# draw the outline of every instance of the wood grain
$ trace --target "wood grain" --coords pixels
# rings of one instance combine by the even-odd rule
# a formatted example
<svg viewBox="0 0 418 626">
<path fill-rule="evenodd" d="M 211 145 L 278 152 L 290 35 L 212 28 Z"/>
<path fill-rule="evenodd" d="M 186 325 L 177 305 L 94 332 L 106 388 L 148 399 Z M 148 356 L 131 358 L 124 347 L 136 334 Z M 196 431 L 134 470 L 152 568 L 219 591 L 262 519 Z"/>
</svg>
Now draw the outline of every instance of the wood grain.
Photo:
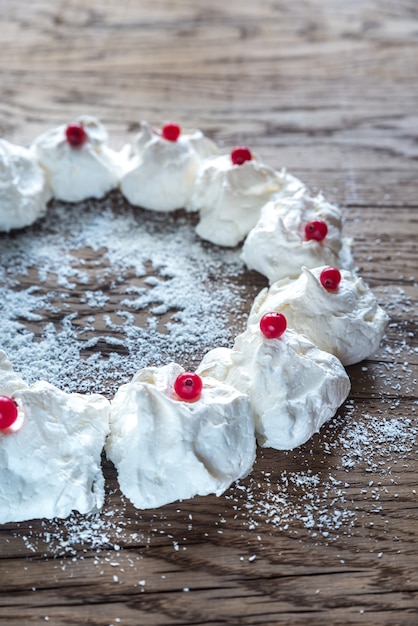
<svg viewBox="0 0 418 626">
<path fill-rule="evenodd" d="M 416 449 L 386 451 L 375 438 L 368 457 L 362 456 L 353 466 L 343 465 L 353 441 L 340 445 L 349 420 L 373 440 L 373 419 L 408 418 L 416 428 L 418 361 L 417 353 L 418 115 L 418 5 L 412 0 L 299 0 L 263 0 L 259 2 L 182 0 L 34 0 L 29 3 L 0 0 L 0 134 L 11 141 L 28 145 L 38 133 L 85 112 L 98 116 L 108 128 L 114 148 L 132 139 L 141 119 L 158 124 L 168 119 L 200 128 L 226 148 L 246 142 L 270 165 L 286 168 L 342 206 L 359 269 L 392 316 L 386 342 L 371 360 L 348 368 L 353 384 L 352 395 L 331 425 L 300 449 L 289 453 L 261 450 L 253 474 L 222 497 L 200 498 L 141 513 L 120 498 L 113 466 L 103 461 L 109 487 L 105 506 L 107 539 L 97 547 L 75 543 L 74 553 L 59 554 L 56 537 L 72 530 L 66 523 L 36 521 L 0 526 L 0 625 L 49 624 L 60 626 L 272 625 L 361 624 L 367 626 L 415 626 L 418 621 L 418 511 L 416 494 L 418 465 Z M 269 493 L 284 477 L 301 473 L 318 478 L 323 488 L 312 492 L 313 529 L 300 517 L 309 494 L 309 484 L 290 483 L 282 510 Z M 340 526 L 321 527 L 321 512 L 345 511 Z M 248 303 L 265 282 L 253 273 L 247 273 Z M 88 249 L 82 251 L 87 268 L 93 267 L 98 254 Z M 82 324 L 84 312 L 74 292 L 71 301 Z M 34 275 L 21 276 L 20 289 L 33 283 Z M 108 308 L 117 307 L 117 293 Z"/>
</svg>

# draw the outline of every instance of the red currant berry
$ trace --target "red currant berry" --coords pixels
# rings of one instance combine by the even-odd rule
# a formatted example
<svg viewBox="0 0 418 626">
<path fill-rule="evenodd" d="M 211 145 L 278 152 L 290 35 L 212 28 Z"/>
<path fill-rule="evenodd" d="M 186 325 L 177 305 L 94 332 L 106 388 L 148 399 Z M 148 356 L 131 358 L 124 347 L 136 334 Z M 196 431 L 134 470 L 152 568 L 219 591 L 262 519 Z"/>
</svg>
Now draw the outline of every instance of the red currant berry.
<svg viewBox="0 0 418 626">
<path fill-rule="evenodd" d="M 285 316 L 278 312 L 271 312 L 266 314 L 261 318 L 260 323 L 260 329 L 262 333 L 266 338 L 271 339 L 280 338 L 285 331 L 287 326 L 287 322 Z"/>
<path fill-rule="evenodd" d="M 162 132 L 161 130 L 162 137 L 169 141 L 176 142 L 179 136 L 180 136 L 181 130 L 179 125 L 170 122 L 170 123 L 165 124 L 162 128 Z"/>
<path fill-rule="evenodd" d="M 231 160 L 234 165 L 242 165 L 244 162 L 252 160 L 252 155 L 250 151 L 247 147 L 243 146 L 239 146 L 231 151 Z"/>
<path fill-rule="evenodd" d="M 305 227 L 305 239 L 309 241 L 310 240 L 322 241 L 327 236 L 328 230 L 327 224 L 323 221 L 319 220 L 313 220 L 315 221 L 308 222 Z"/>
<path fill-rule="evenodd" d="M 198 400 L 201 394 L 203 385 L 202 380 L 199 375 L 189 372 L 184 372 L 177 377 L 174 383 L 174 390 L 179 399 L 190 402 Z"/>
<path fill-rule="evenodd" d="M 333 291 L 337 289 L 340 283 L 341 279 L 341 273 L 337 268 L 329 267 L 321 271 L 320 277 L 320 281 L 322 285 L 325 289 L 329 291 Z"/>
<path fill-rule="evenodd" d="M 5 396 L 0 396 L 0 430 L 4 430 L 8 428 L 13 425 L 16 420 L 18 416 L 18 410 L 17 406 L 15 402 L 12 398 Z"/>
<path fill-rule="evenodd" d="M 73 147 L 81 147 L 88 139 L 87 134 L 83 127 L 79 124 L 74 123 L 67 126 L 66 131 L 66 138 L 68 143 Z"/>
</svg>

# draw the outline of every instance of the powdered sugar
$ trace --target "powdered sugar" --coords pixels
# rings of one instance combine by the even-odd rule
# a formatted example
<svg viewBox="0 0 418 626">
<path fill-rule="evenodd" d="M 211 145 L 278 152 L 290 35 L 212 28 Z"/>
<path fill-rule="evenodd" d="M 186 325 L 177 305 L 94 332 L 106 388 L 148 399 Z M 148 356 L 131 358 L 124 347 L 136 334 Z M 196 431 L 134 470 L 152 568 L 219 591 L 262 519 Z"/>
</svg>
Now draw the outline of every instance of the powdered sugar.
<svg viewBox="0 0 418 626">
<path fill-rule="evenodd" d="M 286 461 L 278 458 L 279 470 L 262 471 L 260 478 L 250 477 L 249 485 L 241 486 L 241 493 L 232 499 L 239 504 L 239 509 L 248 511 L 248 527 L 259 530 L 266 524 L 279 530 L 298 535 L 303 530 L 315 538 L 319 537 L 327 541 L 339 539 L 340 535 L 350 535 L 352 529 L 362 523 L 365 517 L 382 511 L 385 499 L 391 493 L 398 480 L 397 471 L 406 471 L 414 458 L 418 428 L 409 417 L 390 417 L 390 408 L 384 400 L 376 415 L 362 412 L 361 406 L 349 400 L 343 415 L 337 416 L 322 432 L 315 444 L 315 451 L 302 449 L 289 453 L 285 453 L 285 457 L 296 457 L 301 468 L 298 472 L 285 469 Z M 319 468 L 316 460 L 319 456 L 323 467 Z"/>
<path fill-rule="evenodd" d="M 112 195 L 102 204 L 92 202 L 71 206 L 55 203 L 50 209 L 47 218 L 31 229 L 2 237 L 1 250 L 0 296 L 4 304 L 0 313 L 0 344 L 8 353 L 15 367 L 29 383 L 41 377 L 69 391 L 97 391 L 111 394 L 140 367 L 151 364 L 156 365 L 172 360 L 192 362 L 206 347 L 229 342 L 236 332 L 226 310 L 246 307 L 236 277 L 243 271 L 238 251 L 215 251 L 199 241 L 190 223 L 183 215 L 161 216 L 141 211 L 119 206 L 120 196 Z M 83 295 L 78 299 L 72 295 L 81 291 Z"/>
</svg>

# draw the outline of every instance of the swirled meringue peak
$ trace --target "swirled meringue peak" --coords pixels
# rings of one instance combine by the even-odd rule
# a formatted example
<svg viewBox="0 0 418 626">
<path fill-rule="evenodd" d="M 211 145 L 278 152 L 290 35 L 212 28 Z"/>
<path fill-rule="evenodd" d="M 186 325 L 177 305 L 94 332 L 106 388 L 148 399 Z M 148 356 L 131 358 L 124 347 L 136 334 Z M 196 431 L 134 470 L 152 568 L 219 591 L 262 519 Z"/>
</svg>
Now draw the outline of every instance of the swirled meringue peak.
<svg viewBox="0 0 418 626">
<path fill-rule="evenodd" d="M 301 190 L 292 197 L 283 199 L 278 197 L 267 203 L 262 209 L 260 218 L 244 242 L 242 256 L 248 268 L 256 270 L 267 277 L 270 284 L 286 277 L 298 278 L 303 266 L 311 268 L 326 264 L 340 268 L 353 269 L 353 262 L 351 251 L 351 240 L 342 236 L 342 217 L 339 208 L 326 201 L 322 195 L 310 196 L 305 190 Z M 305 232 L 306 226 L 316 221 L 326 224 L 327 234 L 323 240 L 307 239 Z"/>
<path fill-rule="evenodd" d="M 44 172 L 38 164 L 31 150 L 12 144 L 0 138 L 0 231 L 8 232 L 13 229 L 28 226 L 46 213 L 47 204 L 51 197 L 51 193 L 47 185 Z"/>
<path fill-rule="evenodd" d="M 190 209 L 200 212 L 200 220 L 196 228 L 197 235 L 217 245 L 233 247 L 239 244 L 258 221 L 262 206 L 274 196 L 281 197 L 291 196 L 299 189 L 303 188 L 303 183 L 283 170 L 279 172 L 262 163 L 254 156 L 240 164 L 233 164 L 230 154 L 210 158 L 200 169 L 196 179 Z"/>
<path fill-rule="evenodd" d="M 9 359 L 4 351 L 0 349 L 0 371 L 1 375 L 0 380 L 0 395 L 11 396 L 16 392 L 20 390 L 27 389 L 28 387 L 27 383 L 22 379 L 20 375 L 15 372 Z"/>
<path fill-rule="evenodd" d="M 255 460 L 255 447 L 254 424 L 249 399 L 234 388 L 207 377 L 203 377 L 203 387 L 200 397 L 195 401 L 184 401 L 177 397 L 174 391 L 174 382 L 185 371 L 179 364 L 171 363 L 160 368 L 151 367 L 140 370 L 130 382 L 120 387 L 111 403 L 111 433 L 106 446 L 107 457 L 115 464 L 121 489 L 137 508 L 143 509 L 157 507 L 173 501 L 211 493 L 221 495 L 235 480 L 248 474 Z"/>
<path fill-rule="evenodd" d="M 146 209 L 164 212 L 171 211 L 181 208 L 188 208 L 198 168 L 206 158 L 218 152 L 217 146 L 199 130 L 182 130 L 176 139 L 166 139 L 160 130 L 155 130 L 146 122 L 142 122 L 140 131 L 136 137 L 134 147 L 135 155 L 131 160 L 127 171 L 121 181 L 121 190 L 126 199 L 132 204 Z"/>
<path fill-rule="evenodd" d="M 74 510 L 84 513 L 94 512 L 102 507 L 104 499 L 104 480 L 101 468 L 101 454 L 108 431 L 110 403 L 101 395 L 68 394 L 41 380 L 29 387 L 15 374 L 5 354 L 0 351 L 0 394 L 12 397 L 19 407 L 19 415 L 16 425 L 0 432 L 0 523 L 15 522 L 37 518 L 66 517 Z"/>
<path fill-rule="evenodd" d="M 284 279 L 275 283 L 271 287 L 260 292 L 253 303 L 247 324 L 257 323 L 266 312 L 275 311 L 284 313 L 289 327 L 306 336 L 321 349 L 331 353 L 338 357 L 344 365 L 354 364 L 372 355 L 377 349 L 384 334 L 389 315 L 378 305 L 377 299 L 363 279 L 348 270 L 340 270 L 341 280 L 336 290 L 327 290 L 321 283 L 320 278 L 325 266 L 312 269 L 303 268 L 301 275 L 296 279 Z"/>
<path fill-rule="evenodd" d="M 206 354 L 197 370 L 200 375 L 213 377 L 235 387 L 249 396 L 254 414 L 256 435 L 259 444 L 264 447 L 270 447 L 281 450 L 292 449 L 305 443 L 328 420 L 334 415 L 349 393 L 350 387 L 349 379 L 340 361 L 331 354 L 320 350 L 305 337 L 292 330 L 286 330 L 279 339 L 268 339 L 262 335 L 258 324 L 254 324 L 236 338 L 233 348 L 216 348 Z"/>
<path fill-rule="evenodd" d="M 87 115 L 78 117 L 71 126 L 79 126 L 85 134 L 85 140 L 76 145 L 72 145 L 69 140 L 67 134 L 68 125 L 61 125 L 42 134 L 32 143 L 32 149 L 38 161 L 45 171 L 54 197 L 58 200 L 75 203 L 90 198 L 102 198 L 110 191 L 118 186 L 121 177 L 127 166 L 128 156 L 126 149 L 116 152 L 107 146 L 108 135 L 106 129 L 96 118 Z"/>
</svg>

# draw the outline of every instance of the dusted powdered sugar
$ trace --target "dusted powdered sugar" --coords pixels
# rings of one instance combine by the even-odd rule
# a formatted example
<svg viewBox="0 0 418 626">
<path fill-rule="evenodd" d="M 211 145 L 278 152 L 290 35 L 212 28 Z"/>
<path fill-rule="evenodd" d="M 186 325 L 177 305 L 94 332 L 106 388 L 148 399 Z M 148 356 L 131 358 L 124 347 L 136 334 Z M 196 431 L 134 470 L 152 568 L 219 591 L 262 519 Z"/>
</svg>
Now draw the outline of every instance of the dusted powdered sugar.
<svg viewBox="0 0 418 626">
<path fill-rule="evenodd" d="M 207 249 L 195 234 L 187 216 L 149 212 L 131 208 L 115 194 L 102 201 L 92 201 L 72 206 L 53 202 L 45 220 L 40 221 L 35 230 L 19 231 L 13 239 L 3 236 L 0 249 L 0 296 L 4 306 L 0 308 L 0 346 L 6 350 L 16 369 L 30 383 L 42 378 L 67 391 L 104 393 L 111 398 L 120 384 L 127 382 L 138 369 L 150 365 L 160 365 L 176 359 L 190 369 L 208 346 L 230 343 L 233 336 L 243 328 L 247 306 L 240 282 L 243 268 L 238 251 Z M 235 313 L 233 321 L 228 314 L 233 306 Z"/>
<path fill-rule="evenodd" d="M 299 278 L 292 280 L 287 278 L 273 284 L 269 289 L 265 289 L 256 297 L 249 315 L 248 324 L 258 323 L 263 315 L 274 310 L 285 315 L 288 326 L 307 337 L 321 349 L 330 352 L 339 358 L 344 365 L 350 365 L 361 361 L 370 356 L 377 350 L 385 331 L 389 318 L 387 314 L 378 304 L 377 299 L 363 279 L 347 270 L 341 270 L 341 282 L 336 290 L 326 290 L 320 282 L 321 273 L 326 267 L 319 267 L 311 270 L 304 268 Z"/>
</svg>

